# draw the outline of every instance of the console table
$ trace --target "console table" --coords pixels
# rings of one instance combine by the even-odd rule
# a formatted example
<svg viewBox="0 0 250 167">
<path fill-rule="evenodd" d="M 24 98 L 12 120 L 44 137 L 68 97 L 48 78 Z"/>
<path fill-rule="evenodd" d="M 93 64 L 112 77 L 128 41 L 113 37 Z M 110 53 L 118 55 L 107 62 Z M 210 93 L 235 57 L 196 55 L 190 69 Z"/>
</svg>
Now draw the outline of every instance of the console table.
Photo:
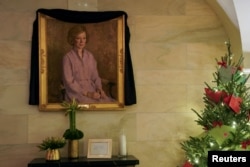
<svg viewBox="0 0 250 167">
<path fill-rule="evenodd" d="M 135 157 L 133 155 L 129 155 L 125 157 L 112 156 L 112 158 L 91 158 L 81 157 L 77 159 L 75 159 L 61 158 L 60 160 L 56 161 L 46 161 L 45 158 L 36 158 L 32 160 L 32 161 L 28 163 L 28 167 L 134 167 L 139 164 L 139 160 Z"/>
</svg>

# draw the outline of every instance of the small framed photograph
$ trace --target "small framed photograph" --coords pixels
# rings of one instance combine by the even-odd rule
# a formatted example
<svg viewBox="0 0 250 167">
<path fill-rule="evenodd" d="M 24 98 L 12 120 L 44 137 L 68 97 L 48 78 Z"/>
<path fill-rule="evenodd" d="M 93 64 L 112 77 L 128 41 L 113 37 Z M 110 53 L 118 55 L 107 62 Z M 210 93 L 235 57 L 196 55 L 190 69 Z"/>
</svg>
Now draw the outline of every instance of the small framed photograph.
<svg viewBox="0 0 250 167">
<path fill-rule="evenodd" d="M 88 142 L 88 151 L 87 158 L 111 158 L 112 154 L 112 139 L 89 139 Z"/>
</svg>

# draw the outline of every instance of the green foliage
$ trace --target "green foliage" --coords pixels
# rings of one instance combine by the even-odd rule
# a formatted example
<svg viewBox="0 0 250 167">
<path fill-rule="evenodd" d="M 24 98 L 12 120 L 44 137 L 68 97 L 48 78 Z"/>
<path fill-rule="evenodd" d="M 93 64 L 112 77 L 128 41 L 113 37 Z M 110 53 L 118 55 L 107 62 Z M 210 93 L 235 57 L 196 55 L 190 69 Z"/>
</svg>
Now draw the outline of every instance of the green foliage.
<svg viewBox="0 0 250 167">
<path fill-rule="evenodd" d="M 83 138 L 84 134 L 83 132 L 77 129 L 76 128 L 76 112 L 80 110 L 81 108 L 75 99 L 73 99 L 71 103 L 67 102 L 63 102 L 62 105 L 62 106 L 66 108 L 66 110 L 65 115 L 67 116 L 68 114 L 69 118 L 69 122 L 70 128 L 65 131 L 63 135 L 64 138 L 65 136 L 65 139 L 71 139 L 69 140 L 79 139 Z"/>
<path fill-rule="evenodd" d="M 226 41 L 227 50 L 227 54 L 221 58 L 221 61 L 216 60 L 218 65 L 217 71 L 213 74 L 215 86 L 210 86 L 206 83 L 205 93 L 203 99 L 204 105 L 205 103 L 204 109 L 199 112 L 193 109 L 192 110 L 198 117 L 196 121 L 198 125 L 202 126 L 205 130 L 203 134 L 197 137 L 190 137 L 188 140 L 181 143 L 182 148 L 185 152 L 188 163 L 189 162 L 195 167 L 207 167 L 207 156 L 209 150 L 243 150 L 250 149 L 250 124 L 249 120 L 250 116 L 250 101 L 249 88 L 245 85 L 250 75 L 243 74 L 241 65 L 243 61 L 242 56 L 236 64 L 232 60 L 233 56 L 230 43 Z"/>
<path fill-rule="evenodd" d="M 73 130 L 73 131 L 69 129 L 68 129 L 64 132 L 63 137 L 66 139 L 70 139 L 71 140 L 84 138 L 82 137 L 84 136 L 83 132 L 77 129 Z"/>
<path fill-rule="evenodd" d="M 190 137 L 189 140 L 185 141 L 186 142 L 181 143 L 182 147 L 182 149 L 186 151 L 186 155 L 191 161 L 191 163 L 198 167 L 206 167 L 207 163 L 207 159 L 208 151 L 210 150 L 214 150 L 218 145 L 216 141 L 211 136 L 207 135 L 204 137 Z"/>
<path fill-rule="evenodd" d="M 228 150 L 237 150 L 242 149 L 242 145 L 241 147 L 242 142 L 247 141 L 250 139 L 250 133 L 249 135 L 250 130 L 250 126 L 247 126 L 243 124 L 241 124 L 237 126 L 234 132 L 231 132 L 231 138 L 229 138 L 226 140 L 224 142 L 221 146 L 221 147 L 226 148 L 228 148 Z"/>
<path fill-rule="evenodd" d="M 232 56 L 231 47 L 230 43 L 226 42 L 228 52 L 226 56 L 222 57 L 222 61 L 225 66 L 230 69 L 229 73 L 221 72 L 220 74 L 220 69 L 225 68 L 223 67 L 217 70 L 216 75 L 214 75 L 215 83 L 217 83 L 216 87 L 212 87 L 205 83 L 208 88 L 214 91 L 222 91 L 227 94 L 242 98 L 242 102 L 240 106 L 241 109 L 239 113 L 233 112 L 231 108 L 227 105 L 226 105 L 222 98 L 220 102 L 221 103 L 217 103 L 206 96 L 202 98 L 205 104 L 205 109 L 199 114 L 196 110 L 192 109 L 197 115 L 200 118 L 196 122 L 200 125 L 206 129 L 210 129 L 214 127 L 213 123 L 220 121 L 223 125 L 227 125 L 231 126 L 233 122 L 240 120 L 239 124 L 246 124 L 248 121 L 248 117 L 250 109 L 250 97 L 248 93 L 249 88 L 244 85 L 249 77 L 242 73 L 240 64 L 241 65 L 243 58 L 241 57 L 238 63 L 232 63 Z M 221 75 L 225 75 L 229 76 L 229 80 L 225 81 L 222 80 L 223 76 Z M 230 70 L 235 70 L 234 73 Z"/>
<path fill-rule="evenodd" d="M 41 144 L 37 146 L 41 151 L 47 150 L 49 149 L 53 150 L 51 149 L 58 149 L 64 147 L 66 143 L 66 140 L 64 138 L 54 137 L 47 137 L 47 138 L 43 140 Z"/>
</svg>

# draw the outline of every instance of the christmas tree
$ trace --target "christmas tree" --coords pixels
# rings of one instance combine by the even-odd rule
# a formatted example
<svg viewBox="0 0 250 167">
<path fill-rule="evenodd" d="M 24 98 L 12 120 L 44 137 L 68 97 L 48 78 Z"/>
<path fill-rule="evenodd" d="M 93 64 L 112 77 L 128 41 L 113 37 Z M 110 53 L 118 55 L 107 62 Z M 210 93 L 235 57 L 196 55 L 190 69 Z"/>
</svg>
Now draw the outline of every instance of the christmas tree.
<svg viewBox="0 0 250 167">
<path fill-rule="evenodd" d="M 250 150 L 250 120 L 249 122 L 250 114 L 250 97 L 248 93 L 249 88 L 245 85 L 250 75 L 243 74 L 242 68 L 243 56 L 239 59 L 238 63 L 233 62 L 233 54 L 231 51 L 231 46 L 230 42 L 225 42 L 227 49 L 227 53 L 218 60 L 216 59 L 218 66 L 215 73 L 213 74 L 214 80 L 213 87 L 206 83 L 205 82 L 206 87 L 205 87 L 203 100 L 205 105 L 203 110 L 199 112 L 193 109 L 192 109 L 198 117 L 196 121 L 198 125 L 202 126 L 204 132 L 198 136 L 192 137 L 190 135 L 189 139 L 181 143 L 181 147 L 185 152 L 186 160 L 182 167 L 207 167 L 207 163 L 208 151 L 227 151 Z"/>
</svg>

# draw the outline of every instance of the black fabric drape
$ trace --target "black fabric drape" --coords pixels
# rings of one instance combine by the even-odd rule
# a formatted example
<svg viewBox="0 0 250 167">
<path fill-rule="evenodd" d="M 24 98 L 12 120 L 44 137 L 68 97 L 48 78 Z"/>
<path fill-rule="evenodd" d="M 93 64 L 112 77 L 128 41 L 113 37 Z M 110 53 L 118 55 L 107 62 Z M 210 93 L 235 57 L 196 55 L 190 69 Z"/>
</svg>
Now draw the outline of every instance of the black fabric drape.
<svg viewBox="0 0 250 167">
<path fill-rule="evenodd" d="M 38 13 L 41 13 L 57 19 L 62 21 L 76 23 L 95 23 L 109 20 L 120 16 L 125 15 L 125 68 L 124 91 L 125 105 L 129 105 L 136 104 L 136 92 L 132 64 L 130 50 L 129 48 L 130 34 L 129 28 L 127 24 L 127 14 L 122 11 L 115 11 L 93 12 L 79 11 L 75 11 L 60 9 L 38 9 L 36 12 L 36 18 L 33 24 L 32 44 L 31 47 L 31 70 L 30 81 L 29 104 L 32 105 L 39 105 L 39 62 L 38 57 L 39 59 L 38 40 Z"/>
</svg>

